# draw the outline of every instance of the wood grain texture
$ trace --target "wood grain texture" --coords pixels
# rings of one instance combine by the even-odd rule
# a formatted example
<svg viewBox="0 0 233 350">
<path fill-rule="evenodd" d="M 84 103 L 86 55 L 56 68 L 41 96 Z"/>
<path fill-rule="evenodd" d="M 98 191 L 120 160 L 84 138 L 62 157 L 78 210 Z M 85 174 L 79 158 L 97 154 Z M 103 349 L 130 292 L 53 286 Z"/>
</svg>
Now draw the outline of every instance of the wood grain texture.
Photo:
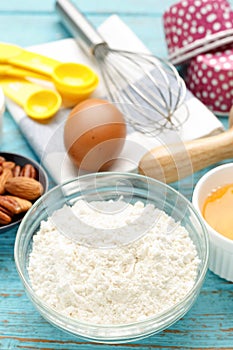
<svg viewBox="0 0 233 350">
<path fill-rule="evenodd" d="M 140 341 L 128 344 L 112 345 L 92 344 L 56 329 L 45 321 L 34 308 L 24 291 L 15 268 L 13 252 L 16 228 L 0 235 L 0 350 L 12 349 L 48 349 L 59 350 L 82 349 L 89 350 L 98 349 L 102 350 L 155 349 L 233 349 L 233 284 L 219 278 L 209 271 L 205 283 L 197 301 L 189 312 L 178 322 L 165 331 Z M 54 0 L 29 1 L 10 0 L 6 1 L 1 0 L 0 5 L 0 41 L 7 41 L 23 46 L 29 46 L 68 37 L 69 35 L 61 25 L 54 11 Z M 166 49 L 161 22 L 161 15 L 166 8 L 175 1 L 171 0 L 125 0 L 111 1 L 101 0 L 97 1 L 75 0 L 74 2 L 85 12 L 90 20 L 97 26 L 112 13 L 118 13 L 121 17 L 155 54 L 166 57 Z M 35 155 L 7 111 L 4 115 L 4 123 L 3 136 L 0 142 L 0 151 L 17 152 L 36 159 Z M 205 173 L 206 169 L 171 185 L 191 200 L 193 187 L 198 179 Z"/>
<path fill-rule="evenodd" d="M 218 135 L 199 139 L 183 143 L 173 144 L 154 148 L 145 154 L 139 162 L 139 172 L 144 175 L 148 176 L 167 183 L 177 181 L 199 170 L 223 160 L 233 158 L 233 129 L 224 132 Z"/>
</svg>

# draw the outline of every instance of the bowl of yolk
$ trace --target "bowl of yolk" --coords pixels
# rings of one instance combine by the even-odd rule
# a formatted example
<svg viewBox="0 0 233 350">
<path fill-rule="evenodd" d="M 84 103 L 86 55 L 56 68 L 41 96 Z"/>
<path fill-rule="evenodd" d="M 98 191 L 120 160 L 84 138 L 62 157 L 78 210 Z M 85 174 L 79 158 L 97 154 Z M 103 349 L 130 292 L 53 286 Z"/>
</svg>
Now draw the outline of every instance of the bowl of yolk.
<svg viewBox="0 0 233 350">
<path fill-rule="evenodd" d="M 229 163 L 215 167 L 205 174 L 197 183 L 194 189 L 192 201 L 194 206 L 202 217 L 208 230 L 210 243 L 210 248 L 209 269 L 221 277 L 233 282 L 233 163 Z"/>
</svg>

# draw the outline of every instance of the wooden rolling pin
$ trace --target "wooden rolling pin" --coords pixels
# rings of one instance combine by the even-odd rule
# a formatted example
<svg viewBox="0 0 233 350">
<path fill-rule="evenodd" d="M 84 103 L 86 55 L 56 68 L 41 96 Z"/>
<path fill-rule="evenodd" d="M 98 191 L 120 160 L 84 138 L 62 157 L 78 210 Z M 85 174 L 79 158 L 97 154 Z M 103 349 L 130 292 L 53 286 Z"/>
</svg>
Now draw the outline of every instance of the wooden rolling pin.
<svg viewBox="0 0 233 350">
<path fill-rule="evenodd" d="M 197 171 L 222 160 L 233 158 L 233 107 L 232 107 L 229 114 L 229 123 L 230 129 L 220 134 L 183 143 L 157 147 L 146 153 L 142 158 L 139 163 L 138 169 L 139 173 L 159 180 L 168 183 L 176 181 L 185 177 Z"/>
</svg>

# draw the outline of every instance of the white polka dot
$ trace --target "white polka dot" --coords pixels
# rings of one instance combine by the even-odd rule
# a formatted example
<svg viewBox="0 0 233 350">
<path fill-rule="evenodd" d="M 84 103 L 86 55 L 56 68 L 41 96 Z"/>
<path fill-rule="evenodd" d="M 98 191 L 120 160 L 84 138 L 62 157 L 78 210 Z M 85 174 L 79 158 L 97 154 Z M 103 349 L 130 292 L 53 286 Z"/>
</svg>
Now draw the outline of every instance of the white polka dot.
<svg viewBox="0 0 233 350">
<path fill-rule="evenodd" d="M 233 54 L 228 57 L 230 58 L 228 59 L 233 60 Z"/>
<path fill-rule="evenodd" d="M 188 42 L 187 40 L 183 40 L 182 43 L 183 46 L 185 46 L 189 43 Z"/>
<path fill-rule="evenodd" d="M 202 7 L 200 11 L 204 16 L 207 12 L 205 7 Z"/>
<path fill-rule="evenodd" d="M 203 34 L 205 32 L 205 28 L 203 26 L 199 26 L 201 27 L 198 27 L 198 32 L 199 34 Z"/>
<path fill-rule="evenodd" d="M 223 12 L 223 18 L 225 19 L 229 19 L 230 17 L 230 16 L 229 12 L 225 12 L 224 14 Z"/>
<path fill-rule="evenodd" d="M 221 66 L 219 65 L 215 65 L 214 68 L 215 71 L 218 72 L 221 70 Z"/>
<path fill-rule="evenodd" d="M 202 92 L 203 97 L 208 97 L 208 93 L 205 91 Z"/>
<path fill-rule="evenodd" d="M 177 26 L 172 26 L 171 29 L 171 31 L 176 33 L 177 28 L 175 27 Z"/>
<path fill-rule="evenodd" d="M 186 22 L 184 22 L 183 27 L 183 29 L 187 30 L 189 28 L 189 24 Z"/>
<path fill-rule="evenodd" d="M 181 25 L 183 22 L 181 18 L 178 18 L 177 20 L 177 24 Z"/>
<path fill-rule="evenodd" d="M 214 99 L 216 96 L 214 92 L 211 92 L 209 95 L 211 99 Z"/>
<path fill-rule="evenodd" d="M 199 99 L 201 96 L 200 92 L 196 92 L 196 95 Z"/>
<path fill-rule="evenodd" d="M 227 62 L 223 64 L 223 67 L 226 69 L 230 69 L 231 68 L 231 64 L 228 62 Z"/>
<path fill-rule="evenodd" d="M 196 10 L 194 6 L 190 6 L 188 11 L 191 13 L 195 13 Z"/>
<path fill-rule="evenodd" d="M 197 77 L 202 77 L 203 75 L 203 73 L 200 69 L 197 74 L 199 76 Z"/>
<path fill-rule="evenodd" d="M 194 2 L 195 6 L 201 6 L 201 1 L 199 0 L 197 0 Z"/>
<path fill-rule="evenodd" d="M 177 41 L 179 40 L 177 36 L 173 36 L 173 42 L 175 43 L 179 42 Z"/>
<path fill-rule="evenodd" d="M 213 74 L 212 75 L 212 71 L 208 71 L 207 74 L 208 77 L 211 78 Z"/>
<path fill-rule="evenodd" d="M 223 96 L 220 95 L 219 98 L 220 101 L 223 101 Z"/>
<path fill-rule="evenodd" d="M 218 100 L 214 102 L 215 106 L 218 106 L 216 107 L 220 106 L 220 102 Z"/>
<path fill-rule="evenodd" d="M 184 10 L 182 9 L 181 8 L 178 12 L 178 13 L 180 16 L 184 16 Z"/>
<path fill-rule="evenodd" d="M 202 17 L 202 16 L 198 11 L 196 14 L 196 18 L 199 19 L 203 18 Z"/>
<path fill-rule="evenodd" d="M 225 27 L 228 28 L 232 28 L 232 23 L 230 22 L 225 22 Z"/>
<path fill-rule="evenodd" d="M 226 97 L 229 98 L 231 97 L 231 94 L 230 93 L 226 93 Z"/>
<path fill-rule="evenodd" d="M 206 70 L 207 68 L 207 66 L 204 62 L 201 66 L 203 70 Z"/>
<path fill-rule="evenodd" d="M 228 90 L 228 84 L 224 83 L 226 84 L 222 84 L 222 89 L 224 90 Z"/>
<path fill-rule="evenodd" d="M 213 29 L 216 31 L 217 31 L 221 28 L 221 24 L 219 22 L 215 22 L 213 25 Z"/>
<path fill-rule="evenodd" d="M 197 21 L 196 20 L 192 20 L 192 22 L 191 22 L 193 26 L 197 26 Z"/>
<path fill-rule="evenodd" d="M 191 14 L 188 13 L 186 14 L 186 18 L 189 22 L 192 18 Z"/>
<path fill-rule="evenodd" d="M 199 55 L 201 56 L 197 56 L 197 62 L 202 62 L 203 60 L 203 56 Z"/>
<path fill-rule="evenodd" d="M 171 9 L 171 13 L 176 14 L 177 12 L 177 7 L 175 6 Z"/>
<path fill-rule="evenodd" d="M 225 79 L 225 77 L 222 73 L 221 75 L 220 73 L 219 78 L 220 81 L 224 81 Z"/>
<path fill-rule="evenodd" d="M 188 5 L 188 1 L 184 1 L 186 0 L 182 1 L 182 5 L 183 7 L 187 7 Z"/>
<path fill-rule="evenodd" d="M 206 77 L 203 77 L 202 79 L 202 83 L 205 84 L 207 84 L 208 81 Z"/>
<path fill-rule="evenodd" d="M 195 85 L 194 84 L 192 81 L 190 84 L 190 88 L 193 89 Z"/>
<path fill-rule="evenodd" d="M 227 105 L 223 104 L 221 106 L 222 110 L 227 110 L 228 109 Z"/>
<path fill-rule="evenodd" d="M 207 11 L 211 12 L 212 10 L 212 5 L 211 4 L 207 4 L 206 7 Z"/>
<path fill-rule="evenodd" d="M 217 86 L 218 84 L 218 83 L 217 79 L 212 79 L 211 82 L 213 86 Z"/>
<path fill-rule="evenodd" d="M 211 58 L 209 62 L 211 65 L 215 65 L 217 62 L 218 61 L 214 58 Z"/>
<path fill-rule="evenodd" d="M 226 62 L 226 57 L 223 56 L 219 58 L 219 61 L 222 62 Z"/>
<path fill-rule="evenodd" d="M 197 30 L 196 27 L 191 27 L 190 30 L 191 33 L 194 34 L 195 34 Z"/>
<path fill-rule="evenodd" d="M 188 42 L 193 42 L 193 37 L 191 36 L 188 37 Z"/>
<path fill-rule="evenodd" d="M 211 55 L 213 54 L 210 53 L 206 54 L 207 59 L 208 58 L 211 58 L 213 56 Z"/>
<path fill-rule="evenodd" d="M 215 21 L 215 20 L 217 17 L 215 13 L 212 13 L 206 17 L 207 22 L 211 23 L 211 22 Z"/>
</svg>

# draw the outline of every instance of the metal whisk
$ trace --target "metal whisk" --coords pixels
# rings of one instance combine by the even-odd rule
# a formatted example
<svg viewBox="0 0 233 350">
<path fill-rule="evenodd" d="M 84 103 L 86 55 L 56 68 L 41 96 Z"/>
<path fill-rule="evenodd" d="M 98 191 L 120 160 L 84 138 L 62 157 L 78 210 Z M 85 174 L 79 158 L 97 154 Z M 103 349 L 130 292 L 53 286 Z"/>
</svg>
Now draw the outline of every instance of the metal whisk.
<svg viewBox="0 0 233 350">
<path fill-rule="evenodd" d="M 86 51 L 90 54 L 94 56 L 98 64 L 105 84 L 109 101 L 116 103 L 118 107 L 123 113 L 128 123 L 136 130 L 153 136 L 162 130 L 178 128 L 186 119 L 188 115 L 186 110 L 178 118 L 175 112 L 183 104 L 186 93 L 186 89 L 185 84 L 174 66 L 168 62 L 150 54 L 116 50 L 110 47 L 90 23 L 69 0 L 56 0 L 56 9 L 68 29 Z"/>
</svg>

